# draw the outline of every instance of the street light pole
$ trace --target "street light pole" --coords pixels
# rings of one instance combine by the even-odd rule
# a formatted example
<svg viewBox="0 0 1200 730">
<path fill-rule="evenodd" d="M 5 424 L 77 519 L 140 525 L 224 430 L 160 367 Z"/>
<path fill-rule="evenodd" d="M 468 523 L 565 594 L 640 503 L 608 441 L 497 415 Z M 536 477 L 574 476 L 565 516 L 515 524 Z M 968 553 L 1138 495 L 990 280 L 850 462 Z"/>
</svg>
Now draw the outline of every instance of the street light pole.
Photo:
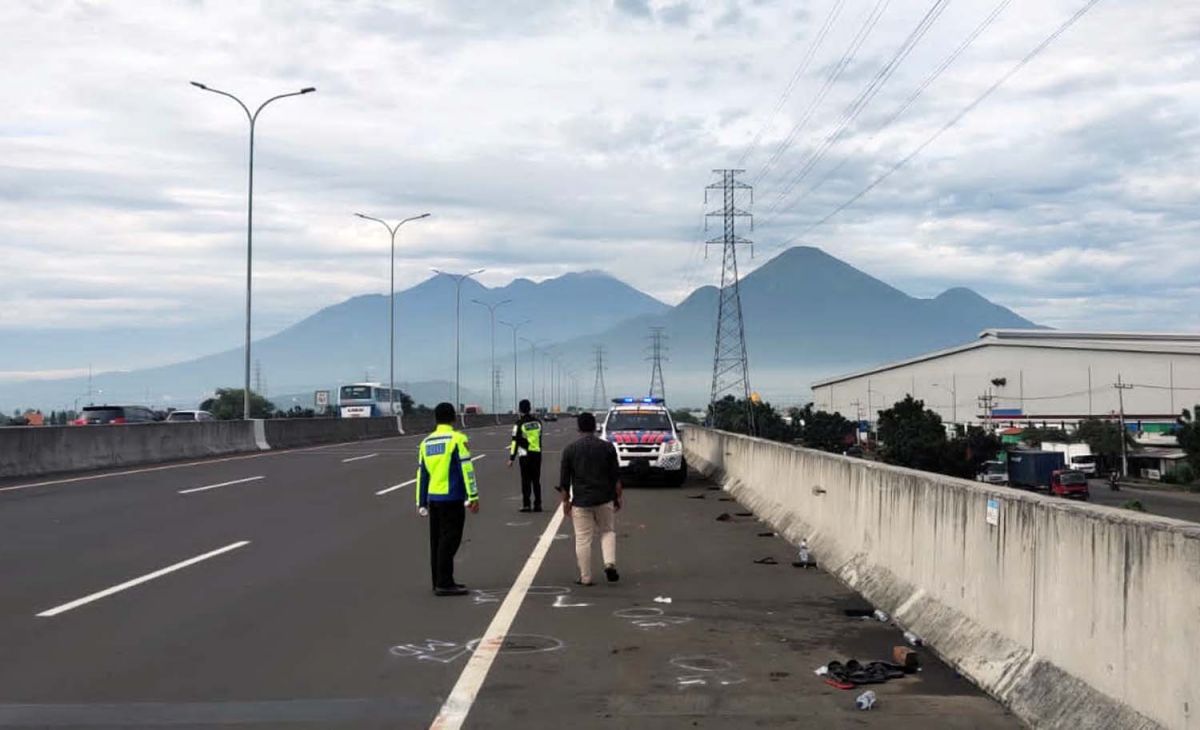
<svg viewBox="0 0 1200 730">
<path fill-rule="evenodd" d="M 513 412 L 515 415 L 518 411 L 519 400 L 518 391 L 518 366 L 517 333 L 519 329 L 531 321 L 526 319 L 516 323 L 512 323 L 500 321 L 501 324 L 510 328 L 512 332 L 513 364 Z"/>
<path fill-rule="evenodd" d="M 530 347 L 530 360 L 531 364 L 530 383 L 530 397 L 531 401 L 536 400 L 536 385 L 535 381 L 536 365 L 536 346 L 538 342 L 542 342 L 543 340 L 536 341 L 522 337 L 521 340 L 528 343 Z"/>
<path fill-rule="evenodd" d="M 246 315 L 245 338 L 243 418 L 249 421 L 251 413 L 250 385 L 251 371 L 251 295 L 252 273 L 252 230 L 253 208 L 254 152 L 255 133 L 257 117 L 268 104 L 279 99 L 315 92 L 315 87 L 306 87 L 298 91 L 277 95 L 267 99 L 252 114 L 246 105 L 236 95 L 210 87 L 193 80 L 192 85 L 200 89 L 224 96 L 234 100 L 245 112 L 250 125 L 249 144 L 249 159 L 247 217 L 247 261 L 246 284 Z"/>
<path fill-rule="evenodd" d="M 491 405 L 492 413 L 496 414 L 497 410 L 496 375 L 495 352 L 495 323 L 496 325 L 495 313 L 497 309 L 505 304 L 513 302 L 510 298 L 494 304 L 490 304 L 477 299 L 472 299 L 472 302 L 485 307 L 489 310 L 490 320 L 491 362 L 490 380 L 491 384 Z"/>
<path fill-rule="evenodd" d="M 389 310 L 389 399 L 391 415 L 396 416 L 395 395 L 394 364 L 395 350 L 394 346 L 395 332 L 395 273 L 394 269 L 396 236 L 401 226 L 408 222 L 428 218 L 430 214 L 426 213 L 403 219 L 394 226 L 390 225 L 383 220 L 360 213 L 354 213 L 358 217 L 366 220 L 378 222 L 389 231 L 391 241 Z"/>
<path fill-rule="evenodd" d="M 464 280 L 484 272 L 483 268 L 477 269 L 467 273 L 457 275 L 444 272 L 435 268 L 431 270 L 440 275 L 445 275 L 455 279 L 456 285 L 455 336 L 455 410 L 461 409 L 460 376 L 460 333 L 461 311 L 461 286 Z"/>
</svg>

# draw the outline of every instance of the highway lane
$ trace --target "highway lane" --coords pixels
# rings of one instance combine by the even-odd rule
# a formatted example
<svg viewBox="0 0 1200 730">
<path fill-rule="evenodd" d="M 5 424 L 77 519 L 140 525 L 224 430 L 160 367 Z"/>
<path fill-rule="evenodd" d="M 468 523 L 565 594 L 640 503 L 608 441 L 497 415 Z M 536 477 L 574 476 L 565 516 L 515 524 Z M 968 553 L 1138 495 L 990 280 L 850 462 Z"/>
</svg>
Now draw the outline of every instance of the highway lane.
<svg viewBox="0 0 1200 730">
<path fill-rule="evenodd" d="M 520 514 L 516 470 L 505 470 L 506 427 L 471 431 L 484 509 L 469 518 L 457 576 L 478 591 L 467 598 L 435 598 L 429 591 L 427 525 L 414 513 L 412 486 L 376 493 L 413 478 L 417 435 L 0 493 L 0 727 L 146 726 L 245 727 L 428 727 L 468 662 L 470 641 L 483 635 L 552 514 Z M 701 484 L 682 490 L 630 490 L 630 508 L 621 516 L 623 582 L 584 593 L 576 586 L 568 527 L 561 528 L 513 625 L 514 636 L 491 669 L 466 727 L 540 727 L 570 718 L 584 725 L 618 714 L 637 727 L 676 727 L 716 708 L 717 726 L 736 727 L 745 719 L 783 727 L 796 713 L 779 692 L 843 712 L 853 694 L 825 688 L 810 673 L 832 651 L 890 647 L 898 632 L 829 617 L 850 595 L 823 573 L 793 571 L 783 542 L 756 537 L 754 521 L 713 522 L 713 511 L 737 511 Z M 940 707 L 985 727 L 1013 726 L 1000 709 L 943 669 L 922 675 L 916 692 L 897 692 L 903 716 L 926 719 Z M 691 652 L 726 657 L 755 682 L 725 698 L 721 686 L 678 686 L 670 660 Z M 249 543 L 48 618 L 35 614 L 241 541 Z M 693 619 L 666 632 L 640 628 L 613 612 L 639 607 L 673 609 Z M 548 424 L 544 486 L 551 505 L 559 452 L 574 423 Z M 776 620 L 793 643 L 781 652 L 759 628 Z M 766 544 L 779 557 L 779 566 L 752 565 Z M 670 607 L 651 601 L 660 593 L 675 596 Z M 227 482 L 240 482 L 198 492 L 178 492 Z M 918 702 L 942 700 L 923 715 Z"/>
</svg>

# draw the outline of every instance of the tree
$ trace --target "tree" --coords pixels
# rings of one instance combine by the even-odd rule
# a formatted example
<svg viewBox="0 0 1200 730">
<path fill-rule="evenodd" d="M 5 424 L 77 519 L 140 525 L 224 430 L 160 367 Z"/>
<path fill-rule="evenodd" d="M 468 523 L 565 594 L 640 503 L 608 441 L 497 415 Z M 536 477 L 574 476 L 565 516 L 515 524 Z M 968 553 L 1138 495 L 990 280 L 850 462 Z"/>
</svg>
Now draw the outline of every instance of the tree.
<svg viewBox="0 0 1200 730">
<path fill-rule="evenodd" d="M 802 409 L 794 408 L 788 413 L 792 419 L 793 430 L 804 446 L 834 453 L 843 453 L 855 440 L 856 425 L 838 413 L 831 413 L 823 411 L 813 411 L 811 402 Z"/>
<path fill-rule="evenodd" d="M 218 388 L 214 396 L 203 401 L 200 405 L 200 409 L 212 413 L 214 417 L 220 420 L 234 420 L 242 418 L 243 412 L 244 391 L 240 388 Z M 264 397 L 251 391 L 250 396 L 251 418 L 270 418 L 277 408 Z"/>
<path fill-rule="evenodd" d="M 748 434 L 746 399 L 737 400 L 733 395 L 728 395 L 710 406 L 709 418 L 714 428 L 742 434 Z M 750 400 L 751 416 L 754 420 L 756 434 L 760 437 L 778 441 L 790 441 L 792 437 L 792 430 L 779 413 L 767 402 Z"/>
<path fill-rule="evenodd" d="M 942 473 L 963 478 L 972 478 L 979 473 L 984 462 L 993 460 L 1001 448 L 1001 441 L 995 434 L 977 426 L 969 426 L 965 434 L 960 434 L 948 442 L 942 465 L 938 470 Z"/>
<path fill-rule="evenodd" d="M 1094 455 L 1101 459 L 1107 466 L 1112 467 L 1119 463 L 1122 446 L 1122 436 L 1120 426 L 1117 422 L 1093 418 L 1089 418 L 1080 422 L 1075 434 L 1077 439 L 1087 444 Z M 1133 443 L 1131 438 L 1127 432 L 1124 436 L 1127 447 Z M 1180 445 L 1184 444 L 1181 438 Z"/>
<path fill-rule="evenodd" d="M 922 470 L 940 472 L 944 470 L 948 452 L 946 431 L 941 418 L 935 411 L 925 409 L 923 401 L 913 399 L 911 395 L 907 395 L 904 400 L 897 402 L 889 409 L 879 412 L 878 435 L 882 445 L 881 455 L 885 462 Z"/>
<path fill-rule="evenodd" d="M 686 409 L 676 409 L 669 412 L 676 424 L 684 424 L 699 425 L 699 421 Z"/>
<path fill-rule="evenodd" d="M 1200 469 L 1200 424 L 1193 419 L 1193 413 L 1200 413 L 1200 405 L 1191 411 L 1185 408 L 1177 421 L 1179 427 L 1176 433 L 1179 446 L 1183 449 L 1193 470 Z"/>
<path fill-rule="evenodd" d="M 1074 440 L 1065 431 L 1060 428 L 1043 428 L 1032 426 L 1024 427 L 1021 439 L 1031 446 L 1039 446 L 1045 442 L 1070 443 Z"/>
</svg>

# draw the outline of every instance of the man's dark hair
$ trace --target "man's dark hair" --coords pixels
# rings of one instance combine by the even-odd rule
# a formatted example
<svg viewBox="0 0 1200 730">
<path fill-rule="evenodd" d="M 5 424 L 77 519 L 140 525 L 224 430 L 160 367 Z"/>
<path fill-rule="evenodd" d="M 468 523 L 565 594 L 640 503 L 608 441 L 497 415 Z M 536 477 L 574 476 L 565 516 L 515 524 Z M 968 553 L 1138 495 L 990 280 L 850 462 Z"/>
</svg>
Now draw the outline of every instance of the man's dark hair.
<svg viewBox="0 0 1200 730">
<path fill-rule="evenodd" d="M 521 399 L 518 406 L 519 413 L 528 415 L 531 411 L 531 402 L 527 399 Z"/>
<path fill-rule="evenodd" d="M 434 412 L 435 422 L 440 425 L 451 425 L 455 422 L 456 410 L 452 404 L 448 402 L 441 402 L 435 407 Z"/>
<path fill-rule="evenodd" d="M 577 420 L 578 430 L 582 433 L 593 433 L 596 429 L 596 417 L 590 412 L 583 412 L 578 415 Z"/>
</svg>

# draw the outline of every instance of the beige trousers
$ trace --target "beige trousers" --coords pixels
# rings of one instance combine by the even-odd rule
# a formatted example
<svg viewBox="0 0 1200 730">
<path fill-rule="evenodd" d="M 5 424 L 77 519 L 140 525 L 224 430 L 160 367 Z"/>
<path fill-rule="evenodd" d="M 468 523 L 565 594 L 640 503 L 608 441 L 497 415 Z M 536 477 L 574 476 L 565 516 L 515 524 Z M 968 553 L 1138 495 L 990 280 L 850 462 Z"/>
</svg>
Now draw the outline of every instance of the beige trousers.
<svg viewBox="0 0 1200 730">
<path fill-rule="evenodd" d="M 615 515 L 614 504 L 610 502 L 601 505 L 590 507 L 573 507 L 571 512 L 575 533 L 575 543 L 577 559 L 581 580 L 586 583 L 592 581 L 592 543 L 595 532 L 599 531 L 604 565 L 616 565 L 616 550 Z"/>
</svg>

